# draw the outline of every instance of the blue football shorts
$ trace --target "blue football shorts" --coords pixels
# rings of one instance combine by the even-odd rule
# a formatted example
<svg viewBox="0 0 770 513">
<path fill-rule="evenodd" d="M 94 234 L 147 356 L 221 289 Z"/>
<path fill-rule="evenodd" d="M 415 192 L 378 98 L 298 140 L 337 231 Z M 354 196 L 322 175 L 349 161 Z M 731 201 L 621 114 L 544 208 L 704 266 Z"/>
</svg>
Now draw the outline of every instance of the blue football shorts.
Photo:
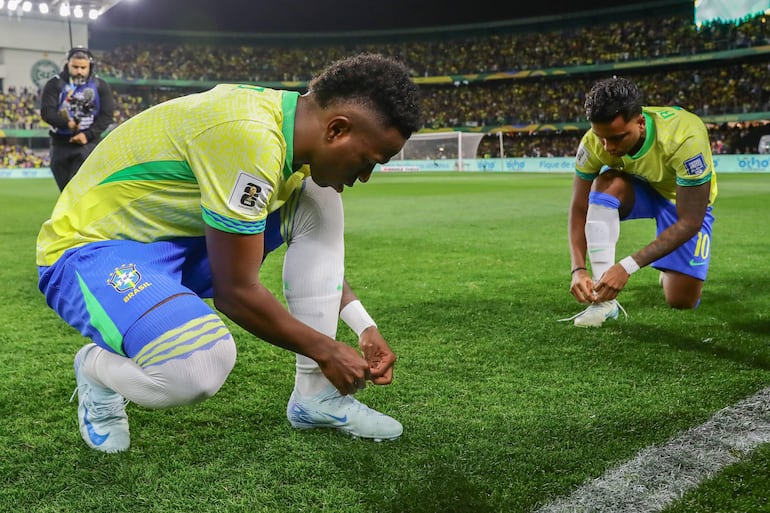
<svg viewBox="0 0 770 513">
<path fill-rule="evenodd" d="M 95 242 L 66 251 L 53 266 L 39 266 L 39 288 L 46 298 L 47 304 L 65 321 L 100 346 L 115 353 L 130 357 L 138 353 L 144 345 L 165 332 L 212 312 L 211 307 L 201 299 L 213 297 L 212 279 L 204 237 L 190 237 L 146 243 L 127 240 L 116 240 Z M 281 246 L 284 242 L 280 230 L 280 210 L 272 213 L 267 218 L 265 234 L 265 255 Z M 152 319 L 152 327 L 143 326 L 141 340 L 126 342 L 126 332 L 145 316 Z M 150 310 L 174 295 L 173 315 L 154 315 Z"/>
<path fill-rule="evenodd" d="M 671 253 L 651 263 L 651 267 L 663 271 L 672 270 L 705 281 L 710 263 L 712 235 L 712 227 L 714 219 L 711 205 L 707 209 L 701 229 L 693 238 Z M 676 222 L 678 218 L 675 205 L 657 192 L 645 181 L 633 178 L 632 182 L 635 194 L 635 202 L 632 211 L 621 220 L 638 219 L 656 219 L 656 236 Z"/>
</svg>

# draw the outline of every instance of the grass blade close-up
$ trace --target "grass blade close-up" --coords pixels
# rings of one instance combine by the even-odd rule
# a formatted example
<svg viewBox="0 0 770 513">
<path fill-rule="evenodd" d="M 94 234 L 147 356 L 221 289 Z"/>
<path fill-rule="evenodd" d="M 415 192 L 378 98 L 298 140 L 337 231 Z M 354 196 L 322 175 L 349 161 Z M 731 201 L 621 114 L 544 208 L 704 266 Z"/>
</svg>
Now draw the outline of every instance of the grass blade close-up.
<svg viewBox="0 0 770 513">
<path fill-rule="evenodd" d="M 294 378 L 294 355 L 255 338 L 228 320 L 239 349 L 237 364 L 217 396 L 195 406 L 155 411 L 128 405 L 132 444 L 128 452 L 112 455 L 91 451 L 79 437 L 75 401 L 68 402 L 75 386 L 72 359 L 85 340 L 51 311 L 37 288 L 35 241 L 40 225 L 50 214 L 58 192 L 52 179 L 9 179 L 0 181 L 0 275 L 4 284 L 0 352 L 0 512 L 418 512 L 661 511 L 683 513 L 770 511 L 767 493 L 770 478 L 770 404 L 753 404 L 757 417 L 738 416 L 726 424 L 712 421 L 717 413 L 751 398 L 770 385 L 770 279 L 768 262 L 770 175 L 720 174 L 711 264 L 700 307 L 680 312 L 666 306 L 655 269 L 645 268 L 634 274 L 618 299 L 629 314 L 593 330 L 558 321 L 583 309 L 571 296 L 567 225 L 572 175 L 567 173 L 377 173 L 368 184 L 345 190 L 346 234 L 346 276 L 398 356 L 393 385 L 368 387 L 356 397 L 404 424 L 404 434 L 395 442 L 371 443 L 330 431 L 292 430 L 284 414 Z M 617 259 L 640 249 L 656 236 L 653 220 L 622 222 Z M 261 278 L 280 298 L 282 248 L 266 260 Z M 676 463 L 662 457 L 645 461 L 647 476 L 638 473 L 617 480 L 605 479 L 639 457 L 673 452 Z M 675 441 L 700 432 L 702 452 L 677 452 Z M 701 473 L 694 462 L 712 462 L 724 451 L 732 458 Z M 655 496 L 655 487 L 668 484 L 676 497 Z M 354 334 L 342 325 L 337 338 L 354 344 Z"/>
</svg>

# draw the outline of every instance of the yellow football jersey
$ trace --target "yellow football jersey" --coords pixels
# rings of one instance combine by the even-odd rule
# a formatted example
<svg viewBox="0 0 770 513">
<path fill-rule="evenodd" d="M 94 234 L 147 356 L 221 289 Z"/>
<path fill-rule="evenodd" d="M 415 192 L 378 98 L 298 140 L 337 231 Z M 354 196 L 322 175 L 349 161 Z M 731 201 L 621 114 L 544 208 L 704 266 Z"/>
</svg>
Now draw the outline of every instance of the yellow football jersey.
<svg viewBox="0 0 770 513">
<path fill-rule="evenodd" d="M 208 91 L 161 103 L 124 122 L 103 139 L 62 193 L 49 220 L 43 224 L 37 240 L 37 265 L 51 265 L 68 249 L 101 240 L 134 240 L 142 242 L 204 235 L 205 224 L 227 232 L 252 234 L 264 231 L 267 214 L 281 207 L 310 173 L 308 166 L 292 170 L 294 122 L 298 93 L 244 85 L 221 84 Z"/>
<path fill-rule="evenodd" d="M 644 179 L 662 196 L 675 203 L 677 186 L 695 186 L 711 181 L 709 204 L 713 204 L 717 195 L 717 182 L 707 129 L 699 117 L 683 109 L 674 107 L 644 107 L 643 112 L 646 122 L 647 133 L 642 147 L 637 154 L 614 157 L 605 151 L 601 140 L 591 129 L 583 136 L 576 157 L 576 172 L 582 178 L 592 180 L 605 167 L 617 169 Z"/>
</svg>

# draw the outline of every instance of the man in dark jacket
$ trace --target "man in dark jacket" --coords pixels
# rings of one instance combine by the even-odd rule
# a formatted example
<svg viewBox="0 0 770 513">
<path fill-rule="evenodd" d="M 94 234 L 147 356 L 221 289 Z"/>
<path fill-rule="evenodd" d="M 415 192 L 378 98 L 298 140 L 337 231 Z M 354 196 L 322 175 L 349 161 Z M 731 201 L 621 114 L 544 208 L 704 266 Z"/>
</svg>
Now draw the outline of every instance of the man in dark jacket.
<svg viewBox="0 0 770 513">
<path fill-rule="evenodd" d="M 99 141 L 102 134 L 112 122 L 114 109 L 113 95 L 109 85 L 94 74 L 94 59 L 90 51 L 83 47 L 74 47 L 68 52 L 66 64 L 60 73 L 49 80 L 44 86 L 41 102 L 41 118 L 50 125 L 51 145 L 51 169 L 59 189 L 63 190 Z"/>
</svg>

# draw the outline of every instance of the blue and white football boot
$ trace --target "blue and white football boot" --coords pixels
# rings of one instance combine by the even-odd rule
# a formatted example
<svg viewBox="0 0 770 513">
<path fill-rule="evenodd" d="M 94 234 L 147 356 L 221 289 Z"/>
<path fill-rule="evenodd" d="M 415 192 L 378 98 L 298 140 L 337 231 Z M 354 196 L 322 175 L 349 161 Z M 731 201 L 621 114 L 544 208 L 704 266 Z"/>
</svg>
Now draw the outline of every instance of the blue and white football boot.
<svg viewBox="0 0 770 513">
<path fill-rule="evenodd" d="M 340 430 L 358 438 L 370 439 L 377 441 L 397 439 L 403 433 L 403 426 L 395 419 L 370 408 L 349 395 L 342 396 L 334 387 L 314 397 L 302 397 L 296 389 L 292 392 L 287 408 L 287 417 L 292 426 L 299 429 L 328 428 Z"/>
<path fill-rule="evenodd" d="M 82 369 L 85 358 L 88 352 L 97 346 L 93 343 L 89 343 L 79 350 L 74 359 L 74 368 L 77 387 L 70 400 L 74 399 L 76 392 L 78 396 L 78 419 L 81 436 L 88 446 L 99 451 L 110 453 L 120 452 L 128 449 L 130 444 L 129 426 L 125 409 L 127 402 L 121 395 L 108 388 L 96 385 L 86 377 Z"/>
<path fill-rule="evenodd" d="M 617 319 L 621 310 L 627 319 L 627 313 L 617 300 L 613 300 L 591 304 L 583 311 L 569 318 L 559 320 L 560 322 L 573 320 L 575 326 L 582 327 L 601 327 L 606 320 L 613 319 Z"/>
</svg>

